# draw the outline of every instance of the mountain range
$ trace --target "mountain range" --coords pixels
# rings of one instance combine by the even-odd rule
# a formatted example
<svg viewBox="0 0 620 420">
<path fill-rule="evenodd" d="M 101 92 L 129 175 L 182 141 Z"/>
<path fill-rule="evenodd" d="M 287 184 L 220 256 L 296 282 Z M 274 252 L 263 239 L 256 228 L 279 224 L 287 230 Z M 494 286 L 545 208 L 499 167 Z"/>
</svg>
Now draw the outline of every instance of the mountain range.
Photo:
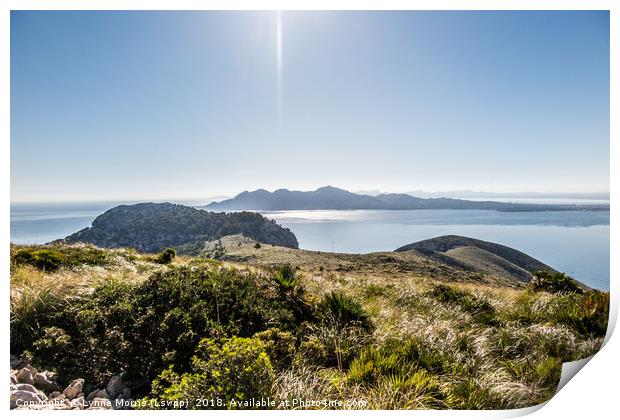
<svg viewBox="0 0 620 420">
<path fill-rule="evenodd" d="M 433 209 L 478 210 L 515 211 L 519 212 L 526 211 L 573 211 L 577 210 L 594 211 L 609 211 L 609 205 L 603 204 L 574 205 L 570 204 L 535 204 L 488 201 L 477 201 L 449 198 L 422 198 L 402 193 L 386 193 L 374 195 L 359 194 L 331 186 L 325 186 L 313 191 L 293 191 L 285 189 L 279 189 L 272 192 L 263 189 L 242 192 L 234 198 L 208 204 L 204 208 L 214 211 L 235 211 L 246 210 L 269 211 L 292 210 L 410 210 Z"/>
</svg>

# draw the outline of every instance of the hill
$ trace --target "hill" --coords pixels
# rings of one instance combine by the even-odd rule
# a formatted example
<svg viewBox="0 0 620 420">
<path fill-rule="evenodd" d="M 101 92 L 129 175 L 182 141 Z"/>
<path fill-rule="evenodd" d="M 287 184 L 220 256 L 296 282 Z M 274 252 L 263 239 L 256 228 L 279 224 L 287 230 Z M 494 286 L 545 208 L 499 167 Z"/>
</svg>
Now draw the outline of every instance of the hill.
<svg viewBox="0 0 620 420">
<path fill-rule="evenodd" d="M 176 204 L 166 203 L 142 203 L 133 205 L 123 205 L 112 208 L 96 218 L 91 226 L 66 237 L 63 241 L 67 243 L 88 243 L 107 248 L 117 248 L 128 247 L 144 252 L 158 252 L 167 247 L 177 247 L 189 253 L 196 249 L 202 249 L 202 243 L 229 235 L 240 234 L 260 242 L 294 248 L 298 247 L 297 239 L 291 231 L 280 226 L 274 221 L 252 212 L 216 213 Z"/>
<path fill-rule="evenodd" d="M 415 251 L 421 253 L 438 262 L 476 272 L 511 278 L 524 282 L 531 281 L 533 271 L 557 272 L 554 269 L 522 252 L 506 246 L 477 239 L 454 235 L 447 235 L 417 242 L 398 248 L 394 252 L 406 252 Z"/>
<path fill-rule="evenodd" d="M 313 191 L 292 191 L 285 189 L 281 189 L 271 192 L 261 189 L 250 192 L 245 191 L 230 199 L 208 204 L 205 208 L 216 211 L 235 210 L 279 211 L 284 210 L 410 210 L 433 209 L 520 211 L 572 211 L 576 210 L 597 211 L 609 211 L 609 205 L 553 205 L 514 203 L 487 201 L 475 201 L 447 198 L 421 198 L 412 196 L 408 194 L 381 194 L 374 196 L 354 193 L 338 188 L 330 186 L 325 186 Z"/>
</svg>

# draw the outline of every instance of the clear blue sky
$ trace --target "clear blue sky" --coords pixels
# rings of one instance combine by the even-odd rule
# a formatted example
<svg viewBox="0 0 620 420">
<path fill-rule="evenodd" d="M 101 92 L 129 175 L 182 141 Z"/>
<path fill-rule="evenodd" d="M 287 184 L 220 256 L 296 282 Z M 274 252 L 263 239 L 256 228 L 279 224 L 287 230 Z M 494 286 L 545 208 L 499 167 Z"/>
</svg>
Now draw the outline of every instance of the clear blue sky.
<svg viewBox="0 0 620 420">
<path fill-rule="evenodd" d="M 609 191 L 609 14 L 605 12 L 282 12 L 279 29 L 277 12 L 55 12 L 12 12 L 11 21 L 11 200 L 23 201 L 208 197 L 259 188 L 311 189 L 328 184 L 354 190 L 380 189 L 386 191 L 475 189 L 493 191 Z"/>
</svg>

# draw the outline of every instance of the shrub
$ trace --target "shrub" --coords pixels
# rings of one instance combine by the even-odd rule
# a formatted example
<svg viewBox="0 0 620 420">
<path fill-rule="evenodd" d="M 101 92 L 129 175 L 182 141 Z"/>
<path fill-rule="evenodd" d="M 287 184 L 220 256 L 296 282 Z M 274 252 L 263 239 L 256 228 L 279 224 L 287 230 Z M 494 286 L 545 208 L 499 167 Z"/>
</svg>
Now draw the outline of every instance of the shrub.
<svg viewBox="0 0 620 420">
<path fill-rule="evenodd" d="M 567 325 L 571 327 L 581 334 L 600 336 L 605 336 L 609 317 L 609 293 L 592 290 L 582 294 L 570 293 L 563 294 L 553 300 L 550 304 L 548 310 L 548 319 L 553 322 Z"/>
<path fill-rule="evenodd" d="M 200 341 L 196 354 L 192 360 L 192 373 L 176 374 L 171 368 L 166 370 L 153 382 L 152 393 L 155 398 L 168 401 L 189 400 L 189 408 L 197 408 L 195 399 L 219 399 L 224 403 L 223 409 L 232 400 L 243 401 L 253 399 L 267 398 L 271 396 L 271 389 L 274 379 L 274 374 L 272 366 L 266 351 L 265 343 L 257 338 L 245 338 L 234 337 L 218 341 L 211 339 L 204 339 Z"/>
<path fill-rule="evenodd" d="M 22 249 L 17 251 L 13 257 L 13 263 L 16 265 L 28 264 L 42 270 L 49 271 L 54 271 L 61 267 L 64 261 L 64 255 L 57 250 L 49 249 L 41 249 L 37 250 L 29 249 Z"/>
<path fill-rule="evenodd" d="M 339 369 L 343 369 L 371 339 L 374 326 L 369 316 L 360 303 L 353 298 L 341 293 L 333 292 L 324 296 L 317 306 L 317 317 L 320 323 L 313 328 L 314 336 L 323 344 L 327 351 L 327 362 L 334 365 Z"/>
<path fill-rule="evenodd" d="M 169 264 L 173 261 L 176 256 L 176 252 L 174 249 L 170 248 L 166 248 L 155 260 L 155 262 L 162 264 Z"/>
<path fill-rule="evenodd" d="M 543 271 L 537 271 L 533 273 L 534 277 L 530 283 L 530 288 L 536 292 L 543 291 L 551 293 L 578 293 L 580 294 L 584 292 L 583 288 L 572 278 L 563 273 L 551 273 Z"/>
<path fill-rule="evenodd" d="M 280 371 L 287 369 L 291 366 L 296 350 L 296 339 L 294 335 L 289 332 L 284 332 L 274 328 L 270 328 L 270 329 L 256 333 L 253 337 L 261 340 L 265 345 L 265 350 L 268 355 L 275 370 Z"/>
<path fill-rule="evenodd" d="M 321 320 L 326 323 L 335 324 L 337 327 L 344 328 L 348 326 L 358 326 L 369 332 L 373 330 L 373 325 L 369 315 L 358 301 L 351 297 L 339 292 L 332 292 L 329 294 L 325 295 L 319 304 L 317 310 L 318 315 Z"/>
<path fill-rule="evenodd" d="M 91 246 L 79 246 L 55 246 L 54 248 L 48 247 L 19 247 L 16 251 L 12 253 L 11 261 L 14 266 L 29 265 L 45 271 L 55 271 L 62 267 L 75 267 L 81 265 L 104 265 L 108 263 L 108 257 L 105 251 Z"/>
<path fill-rule="evenodd" d="M 70 339 L 66 348 L 56 348 L 40 333 L 32 339 L 38 340 L 34 348 L 34 355 L 45 368 L 58 368 L 59 373 L 67 378 L 82 377 L 89 383 L 97 384 L 113 374 L 125 371 L 138 392 L 147 390 L 150 383 L 166 366 L 173 363 L 178 371 L 187 370 L 196 347 L 202 338 L 216 338 L 235 335 L 248 337 L 271 326 L 289 331 L 295 331 L 297 327 L 293 310 L 288 301 L 272 295 L 269 286 L 271 281 L 251 273 L 242 274 L 235 270 L 225 269 L 197 269 L 179 267 L 163 272 L 154 273 L 144 284 L 132 285 L 110 282 L 97 288 L 89 299 L 67 306 L 48 326 L 60 327 Z"/>
<path fill-rule="evenodd" d="M 297 269 L 289 264 L 285 264 L 274 272 L 274 279 L 280 288 L 286 290 L 290 290 L 296 287 L 299 283 L 299 279 L 297 275 Z"/>
<path fill-rule="evenodd" d="M 258 242 L 256 243 L 255 243 L 254 247 L 255 249 L 259 249 L 261 248 L 261 244 Z"/>
</svg>

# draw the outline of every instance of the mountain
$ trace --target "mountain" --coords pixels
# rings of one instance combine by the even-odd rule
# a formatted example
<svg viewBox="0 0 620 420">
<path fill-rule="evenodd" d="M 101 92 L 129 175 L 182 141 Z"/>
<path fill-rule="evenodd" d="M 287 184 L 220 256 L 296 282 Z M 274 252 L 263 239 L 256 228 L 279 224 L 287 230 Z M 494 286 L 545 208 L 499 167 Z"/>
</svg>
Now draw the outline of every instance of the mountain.
<svg viewBox="0 0 620 420">
<path fill-rule="evenodd" d="M 200 248 L 202 243 L 228 235 L 241 234 L 258 242 L 292 248 L 298 248 L 298 242 L 294 234 L 288 229 L 281 227 L 274 221 L 252 212 L 225 213 L 216 213 L 176 204 L 166 203 L 142 203 L 133 205 L 123 205 L 112 208 L 96 218 L 91 226 L 66 237 L 63 241 L 67 243 L 84 242 L 107 248 L 129 247 L 144 252 L 158 252 L 167 247 L 179 247 L 185 250 Z"/>
<path fill-rule="evenodd" d="M 436 261 L 450 266 L 457 267 L 470 271 L 497 276 L 501 278 L 511 278 L 523 282 L 529 282 L 532 278 L 532 272 L 539 271 L 556 272 L 554 269 L 526 254 L 515 249 L 499 244 L 472 238 L 454 235 L 447 235 L 416 242 L 396 249 L 395 252 L 407 252 L 414 251 L 423 254 Z"/>
<path fill-rule="evenodd" d="M 354 193 L 338 188 L 330 186 L 326 186 L 313 191 L 292 191 L 285 189 L 281 189 L 271 192 L 261 189 L 250 192 L 245 191 L 231 199 L 210 203 L 204 207 L 210 210 L 221 211 L 255 210 L 261 211 L 296 210 L 359 210 L 363 209 L 386 210 L 450 209 L 456 209 L 510 211 L 555 211 L 586 210 L 590 211 L 609 210 L 609 205 L 553 205 L 499 202 L 489 201 L 476 201 L 448 198 L 421 198 L 406 194 L 385 193 L 374 196 Z"/>
</svg>

